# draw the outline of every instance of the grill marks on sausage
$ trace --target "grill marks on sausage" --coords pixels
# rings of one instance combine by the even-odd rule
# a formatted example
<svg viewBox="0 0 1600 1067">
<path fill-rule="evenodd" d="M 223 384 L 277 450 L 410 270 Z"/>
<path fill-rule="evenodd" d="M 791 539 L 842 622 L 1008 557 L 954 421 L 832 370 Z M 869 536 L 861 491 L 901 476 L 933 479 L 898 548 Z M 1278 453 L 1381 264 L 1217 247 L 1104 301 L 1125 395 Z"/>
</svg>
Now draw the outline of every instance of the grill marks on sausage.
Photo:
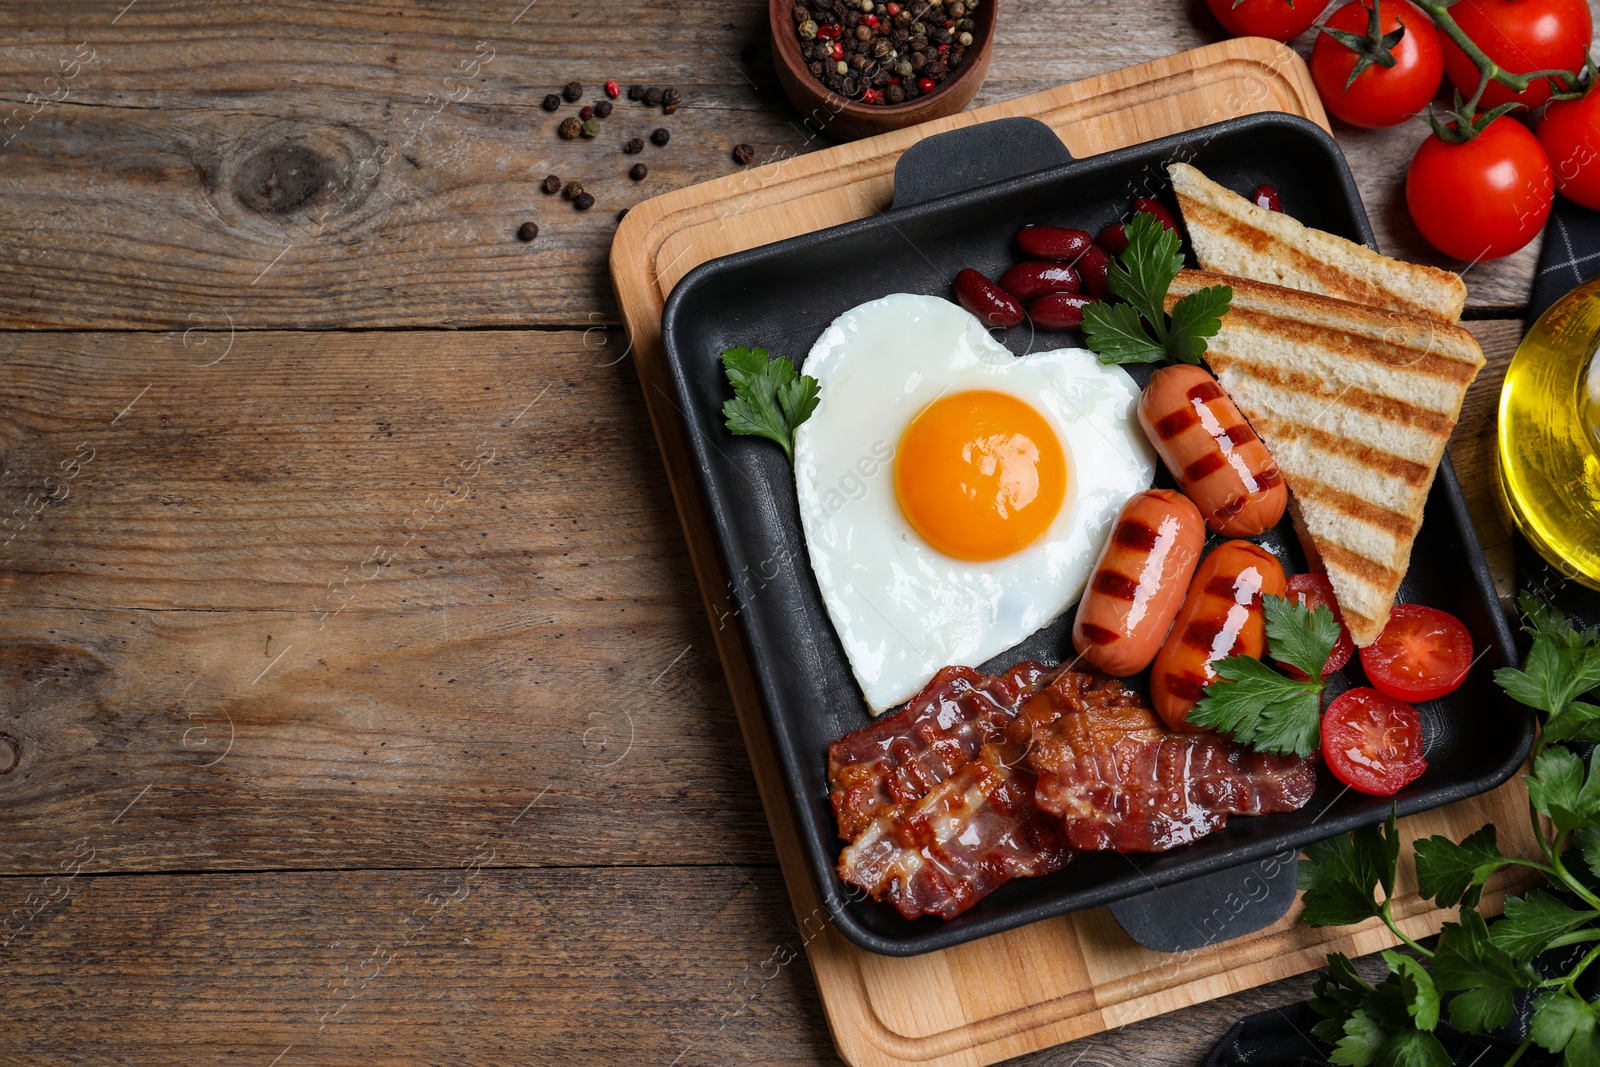
<svg viewBox="0 0 1600 1067">
<path fill-rule="evenodd" d="M 1146 552 L 1152 551 L 1158 542 L 1159 532 L 1147 523 L 1136 519 L 1126 519 L 1118 524 L 1113 536 L 1114 541 L 1117 545 L 1137 551 Z"/>
<path fill-rule="evenodd" d="M 1131 602 L 1137 595 L 1139 584 L 1136 580 L 1116 571 L 1106 568 L 1096 574 L 1093 584 L 1094 590 L 1110 597 Z"/>
<path fill-rule="evenodd" d="M 1190 401 L 1205 404 L 1224 396 L 1224 392 L 1216 382 L 1208 380 L 1192 386 L 1185 394 Z"/>
<path fill-rule="evenodd" d="M 1084 623 L 1079 627 L 1084 639 L 1097 646 L 1103 646 L 1109 644 L 1118 639 L 1119 635 L 1111 630 L 1092 623 Z"/>
<path fill-rule="evenodd" d="M 1156 422 L 1155 427 L 1158 434 L 1165 440 L 1169 440 L 1200 423 L 1199 417 L 1192 407 L 1176 410 Z"/>
</svg>

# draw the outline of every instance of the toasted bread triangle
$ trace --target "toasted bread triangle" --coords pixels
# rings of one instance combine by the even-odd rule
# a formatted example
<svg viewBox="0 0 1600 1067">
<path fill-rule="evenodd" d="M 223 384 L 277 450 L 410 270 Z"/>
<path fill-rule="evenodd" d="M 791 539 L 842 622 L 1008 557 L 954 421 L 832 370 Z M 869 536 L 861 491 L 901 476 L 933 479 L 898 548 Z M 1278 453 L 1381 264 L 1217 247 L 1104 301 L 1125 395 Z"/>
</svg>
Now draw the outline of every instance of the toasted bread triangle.
<svg viewBox="0 0 1600 1067">
<path fill-rule="evenodd" d="M 1231 284 L 1234 300 L 1206 354 L 1208 364 L 1274 457 L 1292 495 L 1296 524 L 1310 557 L 1321 560 L 1355 644 L 1366 647 L 1382 632 L 1408 564 L 1423 508 L 1469 386 L 1485 361 L 1474 335 L 1458 326 L 1249 280 L 1185 270 L 1173 281 L 1167 305 L 1206 285 Z"/>
<path fill-rule="evenodd" d="M 1217 183 L 1189 164 L 1173 163 L 1168 169 L 1195 255 L 1202 269 L 1452 323 L 1458 322 L 1467 297 L 1461 277 L 1442 269 L 1394 260 L 1348 239 L 1306 226 L 1285 213 L 1269 211 Z"/>
</svg>

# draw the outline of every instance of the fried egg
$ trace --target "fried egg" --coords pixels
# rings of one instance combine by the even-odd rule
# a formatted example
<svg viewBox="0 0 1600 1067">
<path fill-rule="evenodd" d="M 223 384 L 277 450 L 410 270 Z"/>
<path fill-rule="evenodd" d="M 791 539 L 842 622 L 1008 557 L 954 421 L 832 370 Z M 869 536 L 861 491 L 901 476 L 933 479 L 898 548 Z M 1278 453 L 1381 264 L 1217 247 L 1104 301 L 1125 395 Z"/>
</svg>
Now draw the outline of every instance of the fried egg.
<svg viewBox="0 0 1600 1067">
<path fill-rule="evenodd" d="M 1136 421 L 1137 387 L 1127 373 L 1078 348 L 1015 357 L 990 335 L 975 316 L 941 298 L 897 293 L 853 308 L 835 320 L 813 346 L 802 369 L 820 382 L 820 404 L 795 435 L 794 464 L 801 520 L 812 568 L 828 612 L 868 704 L 875 715 L 910 699 L 945 665 L 977 666 L 1047 625 L 1079 599 L 1115 515 L 1131 496 L 1151 486 L 1156 457 Z"/>
</svg>

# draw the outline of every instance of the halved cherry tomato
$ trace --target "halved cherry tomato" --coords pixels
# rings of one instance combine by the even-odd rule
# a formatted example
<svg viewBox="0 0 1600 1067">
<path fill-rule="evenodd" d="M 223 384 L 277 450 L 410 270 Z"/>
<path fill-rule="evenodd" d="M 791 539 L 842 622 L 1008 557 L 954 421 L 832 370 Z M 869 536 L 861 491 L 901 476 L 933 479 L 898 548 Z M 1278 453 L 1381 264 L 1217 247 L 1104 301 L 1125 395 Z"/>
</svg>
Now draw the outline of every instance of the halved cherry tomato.
<svg viewBox="0 0 1600 1067">
<path fill-rule="evenodd" d="M 1441 610 L 1415 604 L 1399 604 L 1394 607 L 1387 625 L 1376 641 L 1361 650 L 1362 665 L 1372 685 L 1382 692 L 1398 699 L 1417 701 L 1437 699 L 1455 690 L 1465 678 L 1473 660 L 1473 647 L 1470 634 L 1460 620 Z"/>
<path fill-rule="evenodd" d="M 1321 729 L 1323 757 L 1338 780 L 1359 791 L 1374 795 L 1390 796 L 1422 775 L 1427 765 L 1422 753 L 1420 717 L 1415 707 L 1375 690 L 1365 687 L 1348 690 L 1330 704 L 1323 717 Z"/>
<path fill-rule="evenodd" d="M 1340 628 L 1340 634 L 1322 670 L 1322 677 L 1326 678 L 1346 665 L 1354 653 L 1354 643 L 1344 623 L 1329 580 L 1324 575 L 1312 573 L 1290 575 L 1287 581 L 1286 598 L 1293 602 L 1297 602 L 1311 610 L 1323 605 L 1328 606 Z M 1303 673 L 1291 665 L 1279 664 L 1280 668 L 1289 675 L 1303 679 Z"/>
<path fill-rule="evenodd" d="M 1235 36 L 1261 36 L 1285 42 L 1309 29 L 1327 5 L 1325 0 L 1206 0 L 1208 8 L 1228 32 Z"/>
</svg>

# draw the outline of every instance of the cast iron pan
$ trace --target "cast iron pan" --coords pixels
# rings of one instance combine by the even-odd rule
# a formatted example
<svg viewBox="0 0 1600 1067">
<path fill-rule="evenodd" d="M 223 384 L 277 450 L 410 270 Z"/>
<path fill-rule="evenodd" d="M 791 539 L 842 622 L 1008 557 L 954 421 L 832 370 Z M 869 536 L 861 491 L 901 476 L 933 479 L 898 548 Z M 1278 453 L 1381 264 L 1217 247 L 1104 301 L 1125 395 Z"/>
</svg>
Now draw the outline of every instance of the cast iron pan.
<svg viewBox="0 0 1600 1067">
<path fill-rule="evenodd" d="M 1372 244 L 1373 236 L 1343 156 L 1328 133 L 1300 117 L 1262 113 L 1075 162 L 1047 126 L 1030 119 L 1003 119 L 927 138 L 906 151 L 897 168 L 894 207 L 884 214 L 710 261 L 686 275 L 670 296 L 662 322 L 666 354 L 736 609 L 711 622 L 743 628 L 803 847 L 833 921 L 852 941 L 874 952 L 904 956 L 935 950 L 1074 910 L 1109 904 L 1136 939 L 1173 951 L 1238 936 L 1276 920 L 1293 898 L 1293 860 L 1303 845 L 1385 819 L 1391 801 L 1347 791 L 1321 768 L 1318 791 L 1301 812 L 1230 820 L 1225 828 L 1193 844 L 1163 854 L 1084 853 L 1052 876 L 1010 882 L 955 920 L 910 920 L 839 881 L 834 868 L 841 846 L 828 800 L 826 746 L 871 721 L 808 566 L 790 465 L 771 442 L 728 434 L 719 410 L 730 394 L 718 356 L 730 345 L 759 345 L 798 362 L 838 313 L 896 291 L 947 296 L 953 275 L 970 265 L 995 278 L 1012 262 L 1011 237 L 1025 223 L 1052 223 L 1095 231 L 1122 215 L 1137 194 L 1172 198 L 1164 166 L 1183 158 L 1226 186 L 1246 193 L 1261 181 L 1275 185 L 1289 214 L 1312 226 Z M 1464 620 L 1481 655 L 1464 685 L 1449 697 L 1421 705 L 1428 771 L 1396 798 L 1401 816 L 1485 792 L 1509 778 L 1526 758 L 1536 727 L 1531 711 L 1506 699 L 1492 682 L 1492 670 L 1515 660 L 1513 641 L 1447 457 L 1433 488 L 1400 600 L 1437 606 Z M 1025 658 L 1054 664 L 1070 653 L 1071 612 L 979 669 L 995 674 Z M 1001 338 L 1017 354 L 1083 344 L 1079 335 L 1034 333 L 1026 323 Z M 1260 540 L 1293 573 L 1307 568 L 1287 519 Z M 1358 659 L 1332 680 L 1334 691 L 1363 683 Z"/>
</svg>

